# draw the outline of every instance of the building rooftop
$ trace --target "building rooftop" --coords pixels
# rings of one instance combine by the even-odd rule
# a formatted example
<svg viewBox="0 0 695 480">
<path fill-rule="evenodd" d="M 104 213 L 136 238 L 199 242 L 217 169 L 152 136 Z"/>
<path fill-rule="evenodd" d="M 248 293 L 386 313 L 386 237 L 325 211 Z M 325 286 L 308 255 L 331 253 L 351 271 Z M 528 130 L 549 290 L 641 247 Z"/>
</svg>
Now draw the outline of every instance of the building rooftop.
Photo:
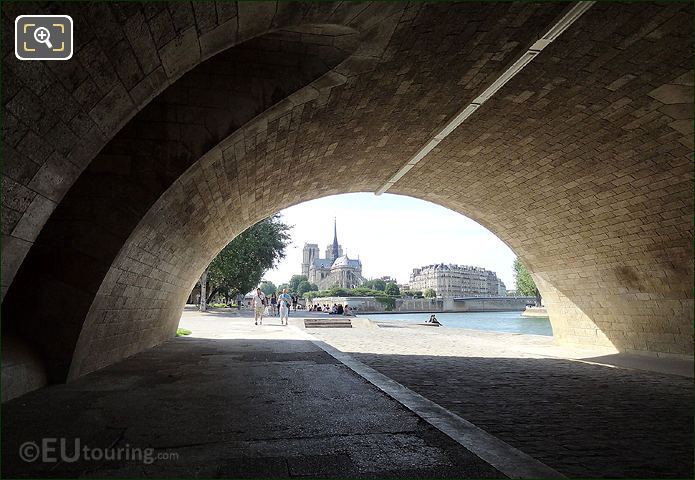
<svg viewBox="0 0 695 480">
<path fill-rule="evenodd" d="M 349 267 L 354 268 L 358 268 L 362 265 L 360 260 L 350 259 L 345 255 L 343 255 L 335 260 L 331 268 Z"/>
</svg>

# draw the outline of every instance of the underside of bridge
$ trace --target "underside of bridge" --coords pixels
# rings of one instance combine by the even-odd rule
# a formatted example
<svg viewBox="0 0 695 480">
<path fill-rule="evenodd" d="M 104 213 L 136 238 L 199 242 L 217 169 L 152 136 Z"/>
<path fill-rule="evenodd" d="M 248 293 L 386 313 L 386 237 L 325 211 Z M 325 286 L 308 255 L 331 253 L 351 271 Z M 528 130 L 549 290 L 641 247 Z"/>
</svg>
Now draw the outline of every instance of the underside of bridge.
<svg viewBox="0 0 695 480">
<path fill-rule="evenodd" d="M 13 56 L 12 22 L 17 14 L 46 13 L 43 4 L 3 4 L 3 193 L 2 228 L 3 356 L 3 381 L 13 396 L 47 383 L 73 379 L 160 343 L 174 334 L 184 302 L 204 268 L 229 241 L 252 224 L 290 205 L 337 193 L 389 191 L 438 203 L 478 221 L 506 242 L 531 270 L 547 304 L 558 342 L 609 345 L 622 351 L 690 355 L 693 347 L 693 137 L 692 4 L 596 3 L 401 178 L 387 182 L 464 107 L 472 102 L 569 10 L 571 4 L 459 3 L 173 3 L 51 4 L 56 13 L 71 14 L 75 23 L 75 55 L 66 62 L 21 62 Z"/>
</svg>

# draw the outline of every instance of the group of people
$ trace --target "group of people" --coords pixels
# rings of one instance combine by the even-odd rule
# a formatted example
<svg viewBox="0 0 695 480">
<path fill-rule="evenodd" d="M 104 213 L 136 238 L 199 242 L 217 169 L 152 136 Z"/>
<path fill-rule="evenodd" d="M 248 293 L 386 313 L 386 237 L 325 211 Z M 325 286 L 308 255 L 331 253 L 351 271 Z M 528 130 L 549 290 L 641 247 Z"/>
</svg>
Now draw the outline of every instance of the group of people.
<svg viewBox="0 0 695 480">
<path fill-rule="evenodd" d="M 269 299 L 258 286 L 252 298 L 251 304 L 254 310 L 255 325 L 262 325 L 263 318 L 265 314 L 272 316 L 276 315 L 276 311 L 281 320 L 281 325 L 288 325 L 289 312 L 291 307 L 296 311 L 298 302 L 297 296 L 288 294 L 285 288 L 278 296 L 274 291 Z M 348 305 L 334 304 L 330 307 L 329 304 L 314 304 L 307 311 L 320 312 L 326 312 L 330 314 L 352 316 L 352 310 Z M 437 325 L 442 325 L 433 313 L 425 323 Z"/>
<path fill-rule="evenodd" d="M 333 304 L 331 307 L 327 304 L 315 304 L 307 310 L 309 311 L 316 312 L 326 312 L 332 314 L 344 315 L 348 316 L 352 315 L 352 309 L 347 304 L 344 306 L 340 304 Z"/>
<path fill-rule="evenodd" d="M 267 303 L 268 309 L 268 314 L 271 316 L 280 315 L 280 310 L 281 306 L 280 297 L 285 294 L 289 295 L 292 310 L 296 311 L 298 307 L 298 295 L 293 295 L 287 294 L 287 289 L 283 289 L 282 293 L 276 296 L 275 292 L 272 293 L 270 299 Z"/>
<path fill-rule="evenodd" d="M 254 293 L 251 301 L 251 305 L 254 310 L 254 319 L 256 325 L 262 325 L 264 315 L 275 316 L 276 314 L 280 317 L 282 325 L 287 325 L 290 308 L 297 310 L 298 300 L 297 295 L 290 295 L 285 288 L 278 296 L 274 291 L 269 298 L 263 293 L 259 286 Z M 315 304 L 307 311 L 321 312 L 325 312 L 330 314 L 352 316 L 352 310 L 348 305 L 334 304 L 330 306 L 327 304 Z"/>
<path fill-rule="evenodd" d="M 254 317 L 256 325 L 262 325 L 263 317 L 267 310 L 270 316 L 275 316 L 276 311 L 281 320 L 281 325 L 287 325 L 288 321 L 290 306 L 296 311 L 298 301 L 296 296 L 287 293 L 287 289 L 283 289 L 282 293 L 276 295 L 274 291 L 269 300 L 259 287 L 254 294 L 251 302 L 254 309 Z"/>
</svg>

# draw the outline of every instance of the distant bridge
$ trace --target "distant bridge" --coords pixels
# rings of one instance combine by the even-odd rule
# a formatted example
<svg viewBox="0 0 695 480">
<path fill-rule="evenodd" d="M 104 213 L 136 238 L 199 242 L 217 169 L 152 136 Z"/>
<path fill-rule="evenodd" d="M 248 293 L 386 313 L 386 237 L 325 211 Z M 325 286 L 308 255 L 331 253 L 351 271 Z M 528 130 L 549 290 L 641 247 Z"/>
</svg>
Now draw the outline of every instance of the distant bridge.
<svg viewBox="0 0 695 480">
<path fill-rule="evenodd" d="M 535 305 L 535 297 L 526 297 L 516 296 L 512 297 L 506 296 L 489 296 L 485 297 L 475 296 L 471 296 L 469 297 L 453 297 L 454 301 L 479 300 L 509 300 L 507 299 L 516 300 L 522 300 L 527 301 Z"/>
<path fill-rule="evenodd" d="M 495 297 L 490 296 L 486 297 L 456 297 L 448 299 L 444 299 L 444 303 L 443 307 L 444 311 L 467 311 L 471 312 L 480 311 L 521 311 L 525 310 L 526 306 L 535 304 L 535 297 Z"/>
</svg>

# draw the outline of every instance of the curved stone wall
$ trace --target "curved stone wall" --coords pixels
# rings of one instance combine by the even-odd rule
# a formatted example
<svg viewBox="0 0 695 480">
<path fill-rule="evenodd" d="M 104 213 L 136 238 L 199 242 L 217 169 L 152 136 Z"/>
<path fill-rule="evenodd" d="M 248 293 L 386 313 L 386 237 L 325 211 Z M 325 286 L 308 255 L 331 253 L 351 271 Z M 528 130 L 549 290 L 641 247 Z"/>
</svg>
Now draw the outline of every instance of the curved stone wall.
<svg viewBox="0 0 695 480">
<path fill-rule="evenodd" d="M 72 2 L 56 3 L 6 2 L 2 4 L 3 60 L 3 158 L 2 299 L 36 238 L 62 198 L 97 154 L 133 116 L 185 73 L 207 59 L 233 46 L 282 27 L 306 24 L 335 24 L 375 33 L 379 22 L 403 11 L 404 5 L 333 3 L 296 4 L 285 2 L 120 2 L 92 3 Z M 12 54 L 15 16 L 46 13 L 69 14 L 74 20 L 75 52 L 70 62 L 21 62 Z"/>
<path fill-rule="evenodd" d="M 466 213 L 497 234 L 524 260 L 540 283 L 559 338 L 577 343 L 610 341 L 617 349 L 688 354 L 693 352 L 693 145 L 692 112 L 693 74 L 689 58 L 692 39 L 687 7 L 644 5 L 637 9 L 616 9 L 615 4 L 596 4 L 466 123 L 444 141 L 390 191 L 418 196 Z"/>
<path fill-rule="evenodd" d="M 273 105 L 279 108 L 289 95 L 320 77 L 353 53 L 359 41 L 357 32 L 347 27 L 326 25 L 319 26 L 305 25 L 300 28 L 291 27 L 258 37 L 219 54 L 185 75 L 133 118 L 95 158 L 75 182 L 42 230 L 18 272 L 6 297 L 4 311 L 7 319 L 4 328 L 30 338 L 50 360 L 51 372 L 67 370 L 84 318 L 105 275 L 126 240 L 138 223 L 155 202 L 185 170 L 219 142 Z M 37 282 L 42 286 L 38 291 L 32 287 Z"/>
</svg>

